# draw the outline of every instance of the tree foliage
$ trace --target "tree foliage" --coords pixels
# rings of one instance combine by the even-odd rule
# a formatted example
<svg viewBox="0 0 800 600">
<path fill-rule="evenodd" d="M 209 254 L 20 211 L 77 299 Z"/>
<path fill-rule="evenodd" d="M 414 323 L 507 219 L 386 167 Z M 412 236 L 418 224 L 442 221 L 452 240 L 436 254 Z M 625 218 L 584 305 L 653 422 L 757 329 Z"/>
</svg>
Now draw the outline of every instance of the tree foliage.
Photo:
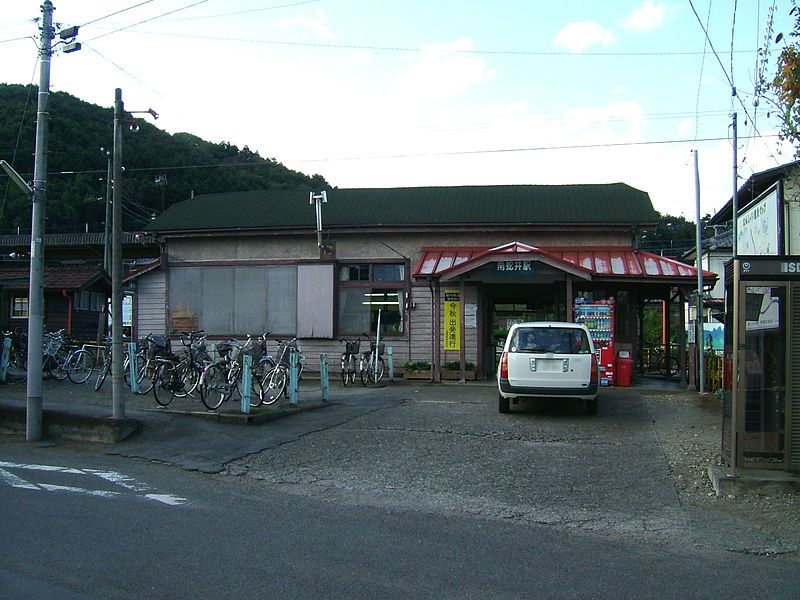
<svg viewBox="0 0 800 600">
<path fill-rule="evenodd" d="M 795 155 L 800 157 L 800 46 L 800 9 L 797 5 L 796 0 L 793 0 L 793 5 L 789 13 L 794 19 L 794 27 L 789 35 L 790 41 L 781 33 L 776 38 L 776 43 L 783 41 L 784 45 L 777 57 L 776 70 L 771 87 L 775 95 L 775 103 L 779 110 L 779 116 L 781 123 L 781 138 L 792 142 L 795 148 Z"/>
<path fill-rule="evenodd" d="M 645 232 L 639 246 L 643 250 L 671 257 L 679 258 L 685 253 L 695 248 L 696 244 L 696 222 L 689 221 L 681 216 L 674 216 L 666 214 L 660 214 L 659 222 L 655 230 Z M 701 228 L 702 238 L 706 239 L 714 235 L 714 230 L 706 225 L 712 216 L 706 214 L 701 220 Z"/>
<path fill-rule="evenodd" d="M 135 133 L 125 130 L 123 134 L 123 190 L 124 206 L 123 229 L 140 230 L 147 221 L 170 205 L 198 194 L 266 189 L 288 189 L 317 190 L 329 186 L 321 175 L 310 176 L 287 168 L 273 158 L 264 158 L 246 146 L 241 149 L 227 142 L 211 143 L 189 133 L 169 134 L 143 119 L 135 119 L 140 129 Z M 84 102 L 66 93 L 53 92 L 49 100 L 46 230 L 50 232 L 67 231 L 101 231 L 105 217 L 107 159 L 100 147 L 108 149 L 113 146 L 113 108 L 105 108 Z M 33 179 L 37 87 L 0 84 L 0 157 L 8 162 L 27 180 Z M 29 199 L 3 175 L 0 179 L 0 232 L 30 232 L 31 207 Z"/>
</svg>

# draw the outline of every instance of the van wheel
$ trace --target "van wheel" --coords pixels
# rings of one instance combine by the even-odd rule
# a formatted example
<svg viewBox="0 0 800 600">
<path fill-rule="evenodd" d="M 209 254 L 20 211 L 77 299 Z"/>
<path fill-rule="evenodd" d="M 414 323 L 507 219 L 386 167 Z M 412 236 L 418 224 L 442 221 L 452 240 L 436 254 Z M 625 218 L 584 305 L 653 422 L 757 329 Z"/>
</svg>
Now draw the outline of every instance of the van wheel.
<svg viewBox="0 0 800 600">
<path fill-rule="evenodd" d="M 593 399 L 588 399 L 584 401 L 585 411 L 586 415 L 596 415 L 598 411 L 598 402 L 597 397 Z"/>
<path fill-rule="evenodd" d="M 509 398 L 505 398 L 501 395 L 499 395 L 499 399 L 498 403 L 499 407 L 499 412 L 505 414 L 510 413 L 510 402 Z"/>
</svg>

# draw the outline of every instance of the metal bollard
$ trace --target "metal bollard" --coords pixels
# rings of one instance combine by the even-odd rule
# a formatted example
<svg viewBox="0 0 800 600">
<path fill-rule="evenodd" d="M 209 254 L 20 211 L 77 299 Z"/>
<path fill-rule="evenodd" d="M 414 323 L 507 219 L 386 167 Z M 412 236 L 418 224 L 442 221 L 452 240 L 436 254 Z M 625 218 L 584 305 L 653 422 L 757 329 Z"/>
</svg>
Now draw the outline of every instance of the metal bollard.
<svg viewBox="0 0 800 600">
<path fill-rule="evenodd" d="M 0 356 L 0 383 L 5 383 L 7 378 L 7 371 L 9 363 L 10 357 L 10 349 L 12 342 L 10 337 L 4 337 L 2 345 L 2 356 Z"/>
<path fill-rule="evenodd" d="M 245 354 L 243 358 L 243 371 L 242 380 L 241 401 L 241 412 L 244 414 L 250 414 L 250 397 L 252 392 L 251 388 L 252 380 L 252 356 L 249 354 Z"/>
<path fill-rule="evenodd" d="M 393 348 L 390 346 L 386 348 L 387 357 L 388 379 L 389 382 L 393 382 L 394 378 L 393 367 Z"/>
<path fill-rule="evenodd" d="M 328 357 L 326 353 L 322 353 L 320 356 L 320 380 L 322 397 L 322 401 L 325 402 L 329 401 L 329 384 L 328 361 Z"/>
<path fill-rule="evenodd" d="M 299 357 L 297 352 L 291 352 L 290 355 L 289 400 L 289 404 L 293 406 L 298 406 L 298 391 L 299 369 Z"/>
<path fill-rule="evenodd" d="M 138 369 L 136 351 L 136 343 L 131 341 L 128 345 L 129 359 L 130 388 L 133 393 L 139 393 L 139 384 L 137 375 Z"/>
</svg>

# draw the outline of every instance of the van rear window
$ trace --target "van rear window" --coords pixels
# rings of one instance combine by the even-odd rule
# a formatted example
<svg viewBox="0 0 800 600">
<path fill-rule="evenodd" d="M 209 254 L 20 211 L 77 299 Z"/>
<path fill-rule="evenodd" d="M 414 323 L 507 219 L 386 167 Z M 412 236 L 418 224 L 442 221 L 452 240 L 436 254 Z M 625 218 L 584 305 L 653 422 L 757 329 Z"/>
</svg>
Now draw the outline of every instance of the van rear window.
<svg viewBox="0 0 800 600">
<path fill-rule="evenodd" d="M 539 328 L 519 328 L 515 330 L 509 348 L 513 352 L 546 353 L 550 352 L 560 354 L 590 354 L 590 345 L 588 337 L 583 329 L 571 328 L 545 327 L 547 328 L 537 327 Z"/>
</svg>

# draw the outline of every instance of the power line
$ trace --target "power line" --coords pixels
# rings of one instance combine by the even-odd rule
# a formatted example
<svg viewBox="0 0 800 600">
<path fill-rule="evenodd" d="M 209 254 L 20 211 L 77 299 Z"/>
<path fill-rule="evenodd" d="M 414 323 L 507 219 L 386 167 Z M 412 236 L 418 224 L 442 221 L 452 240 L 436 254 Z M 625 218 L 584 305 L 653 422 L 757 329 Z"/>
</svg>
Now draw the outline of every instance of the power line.
<svg viewBox="0 0 800 600">
<path fill-rule="evenodd" d="M 85 43 L 82 45 L 87 48 L 92 52 L 96 54 L 101 58 L 106 61 L 119 70 L 124 73 L 144 87 L 160 97 L 164 97 L 161 93 L 150 86 L 124 68 L 102 54 L 89 44 Z"/>
<path fill-rule="evenodd" d="M 179 12 L 207 2 L 209 0 L 200 0 L 189 5 L 155 16 L 132 24 L 112 31 L 101 35 L 91 39 L 88 41 L 93 41 L 131 28 L 139 25 L 159 19 L 165 16 Z"/>
<path fill-rule="evenodd" d="M 215 18 L 220 18 L 239 15 L 291 7 L 320 2 L 317 0 L 304 0 L 291 3 L 253 9 L 244 10 L 236 12 L 225 13 L 192 17 L 183 17 L 183 18 L 168 20 L 174 22 L 206 19 Z"/>
<path fill-rule="evenodd" d="M 97 18 L 80 25 L 80 27 L 85 27 L 88 25 L 96 23 L 100 21 L 117 15 L 139 7 L 150 3 L 155 0 L 146 0 L 135 5 L 129 7 L 109 14 L 102 17 Z"/>
<path fill-rule="evenodd" d="M 300 163 L 332 162 L 341 161 L 391 159 L 474 155 L 564 150 L 574 150 L 621 147 L 638 147 L 642 146 L 705 142 L 728 141 L 729 137 L 709 137 L 695 140 L 689 139 L 676 139 L 635 142 L 625 142 L 594 144 L 551 146 L 509 148 L 415 153 L 384 155 L 376 155 L 298 159 L 285 159 L 277 164 L 283 164 L 287 162 Z M 263 162 L 245 163 L 225 163 L 146 167 L 130 168 L 126 167 L 125 173 L 161 171 L 162 172 L 194 169 L 260 167 L 274 166 L 276 163 L 263 158 Z M 47 176 L 57 176 L 87 174 L 104 174 L 105 170 L 95 169 L 93 170 L 49 172 Z M 771 134 L 765 137 L 778 137 L 778 134 Z"/>
<path fill-rule="evenodd" d="M 135 34 L 192 39 L 199 39 L 207 41 L 224 41 L 238 43 L 248 43 L 284 46 L 350 50 L 369 50 L 390 52 L 419 53 L 431 52 L 425 48 L 397 46 L 381 46 L 358 44 L 339 44 L 320 42 L 307 42 L 246 38 L 239 38 L 223 36 L 198 35 L 170 32 L 136 31 Z M 485 55 L 536 56 L 593 57 L 650 57 L 693 56 L 702 55 L 703 51 L 655 51 L 633 52 L 603 52 L 599 51 L 587 52 L 523 50 L 509 50 L 442 48 L 437 48 L 436 52 L 442 54 Z M 754 54 L 758 50 L 736 50 L 735 54 Z M 116 31 L 133 28 L 138 23 Z"/>
</svg>

